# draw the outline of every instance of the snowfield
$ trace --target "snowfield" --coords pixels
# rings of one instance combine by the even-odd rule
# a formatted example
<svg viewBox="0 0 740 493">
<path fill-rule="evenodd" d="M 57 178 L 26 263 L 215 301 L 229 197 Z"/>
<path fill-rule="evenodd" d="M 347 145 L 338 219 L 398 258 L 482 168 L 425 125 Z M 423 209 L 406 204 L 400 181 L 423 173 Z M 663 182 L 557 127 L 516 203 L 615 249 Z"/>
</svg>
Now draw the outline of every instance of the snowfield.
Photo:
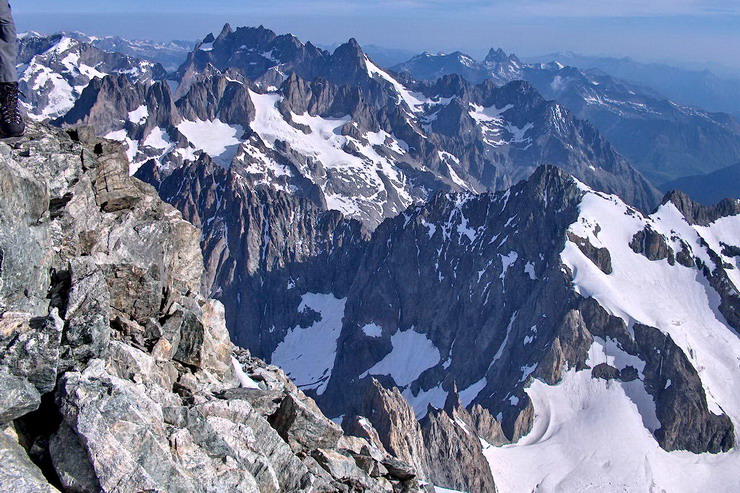
<svg viewBox="0 0 740 493">
<path fill-rule="evenodd" d="M 346 299 L 338 299 L 330 294 L 320 294 L 308 293 L 303 295 L 301 303 L 298 308 L 298 312 L 314 311 L 320 314 L 320 320 L 305 328 L 298 326 L 290 330 L 272 354 L 271 363 L 283 369 L 299 388 L 306 390 L 313 389 L 320 395 L 325 391 L 334 363 L 338 340 L 342 328 Z"/>
<path fill-rule="evenodd" d="M 148 146 L 159 150 L 168 149 L 172 144 L 170 138 L 165 129 L 159 127 L 155 127 L 145 139 L 143 143 L 144 146 Z"/>
<path fill-rule="evenodd" d="M 251 127 L 269 147 L 274 147 L 277 141 L 290 142 L 291 149 L 306 157 L 306 162 L 299 166 L 300 173 L 321 187 L 325 192 L 328 208 L 340 211 L 347 216 L 362 219 L 367 215 L 366 211 L 374 211 L 382 216 L 384 203 L 389 196 L 397 195 L 402 202 L 395 212 L 400 212 L 412 202 L 404 174 L 399 171 L 392 160 L 378 153 L 376 146 L 382 146 L 400 155 L 405 154 L 408 148 L 407 144 L 382 131 L 365 135 L 366 143 L 341 134 L 342 127 L 351 122 L 350 117 L 331 119 L 305 114 L 301 115 L 291 114 L 291 119 L 294 123 L 309 128 L 311 133 L 306 134 L 285 120 L 276 107 L 282 96 L 273 93 L 261 94 L 250 91 L 250 97 L 255 105 L 256 115 Z M 345 151 L 347 144 L 353 145 L 357 152 L 351 153 Z M 324 172 L 318 172 L 312 169 L 318 165 Z M 346 187 L 355 191 L 351 195 L 346 192 Z"/>
<path fill-rule="evenodd" d="M 176 127 L 197 149 L 201 149 L 206 153 L 217 163 L 224 167 L 229 167 L 233 158 L 236 156 L 240 143 L 240 139 L 245 130 L 239 125 L 230 125 L 222 122 L 218 119 L 211 121 L 183 121 Z"/>
<path fill-rule="evenodd" d="M 370 375 L 386 375 L 391 376 L 399 387 L 406 387 L 415 380 L 426 370 L 438 364 L 442 358 L 439 351 L 425 334 L 418 333 L 412 328 L 406 331 L 399 331 L 391 337 L 392 351 L 372 367 L 361 375 L 360 379 Z"/>
<path fill-rule="evenodd" d="M 639 380 L 627 383 L 592 379 L 590 370 L 566 372 L 561 382 L 552 386 L 535 379 L 527 390 L 535 409 L 534 429 L 516 444 L 499 447 L 484 446 L 497 486 L 502 493 L 543 492 L 728 492 L 739 491 L 740 450 L 717 454 L 695 454 L 683 451 L 667 452 L 660 448 L 650 431 L 659 427 L 653 400 Z M 575 244 L 568 241 L 561 255 L 562 262 L 573 271 L 575 289 L 585 297 L 592 296 L 611 314 L 621 317 L 630 327 L 636 322 L 652 326 L 671 336 L 693 364 L 703 383 L 710 410 L 717 414 L 724 412 L 730 417 L 737 433 L 740 429 L 740 339 L 718 310 L 719 296 L 697 269 L 669 264 L 667 260 L 652 261 L 628 247 L 632 237 L 647 225 L 667 237 L 674 251 L 679 251 L 676 233 L 689 242 L 693 254 L 713 266 L 702 241 L 719 254 L 719 242 L 740 245 L 740 216 L 724 218 L 704 227 L 690 225 L 671 202 L 662 206 L 655 214 L 646 217 L 627 207 L 620 199 L 593 191 L 582 185 L 585 194 L 581 203 L 579 220 L 571 226 L 570 231 L 589 240 L 595 247 L 607 247 L 611 255 L 613 274 L 606 275 L 582 253 Z M 613 341 L 596 338 L 590 352 L 590 365 L 606 362 L 620 369 L 630 364 L 642 372 L 645 363 L 622 351 Z M 723 256 L 723 260 L 736 264 L 737 260 Z M 736 269 L 730 277 L 738 285 Z"/>
<path fill-rule="evenodd" d="M 516 444 L 499 447 L 494 447 L 484 443 L 484 453 L 489 461 L 498 488 L 501 493 L 539 492 L 663 492 L 667 493 L 708 491 L 729 493 L 737 490 L 740 459 L 736 451 L 726 454 L 695 454 L 688 452 L 665 452 L 645 427 L 639 409 L 620 382 L 592 379 L 588 369 L 580 372 L 568 371 L 558 385 L 550 386 L 536 379 L 528 390 L 536 412 L 533 430 Z"/>
</svg>

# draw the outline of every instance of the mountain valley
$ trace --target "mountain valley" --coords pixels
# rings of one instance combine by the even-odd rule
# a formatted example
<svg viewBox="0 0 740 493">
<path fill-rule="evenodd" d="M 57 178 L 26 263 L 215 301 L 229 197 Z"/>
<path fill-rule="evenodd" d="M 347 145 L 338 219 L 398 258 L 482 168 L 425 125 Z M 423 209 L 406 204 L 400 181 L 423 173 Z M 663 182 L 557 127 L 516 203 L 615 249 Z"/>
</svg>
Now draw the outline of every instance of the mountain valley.
<svg viewBox="0 0 740 493">
<path fill-rule="evenodd" d="M 329 51 L 291 35 L 228 25 L 191 46 L 183 42 L 157 44 L 71 34 L 22 36 L 18 69 L 29 122 L 28 136 L 0 145 L 0 385 L 11 398 L 0 407 L 0 452 L 9 465 L 0 480 L 14 491 L 299 491 L 386 492 L 735 491 L 740 460 L 736 431 L 740 423 L 740 202 L 732 193 L 740 151 L 740 125 L 733 117 L 673 103 L 651 89 L 557 63 L 530 64 L 496 49 L 481 63 L 461 53 L 420 55 L 390 69 L 375 62 L 353 38 Z"/>
</svg>

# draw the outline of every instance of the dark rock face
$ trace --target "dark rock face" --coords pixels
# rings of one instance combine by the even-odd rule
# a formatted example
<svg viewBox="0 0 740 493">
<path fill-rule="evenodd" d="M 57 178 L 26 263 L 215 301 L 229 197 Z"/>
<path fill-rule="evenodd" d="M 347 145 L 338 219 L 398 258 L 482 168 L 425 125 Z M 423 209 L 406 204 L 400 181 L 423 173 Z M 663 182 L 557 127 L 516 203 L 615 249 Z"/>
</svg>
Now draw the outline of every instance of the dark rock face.
<svg viewBox="0 0 740 493">
<path fill-rule="evenodd" d="M 723 254 L 729 257 L 740 257 L 740 247 L 729 245 L 723 245 Z"/>
<path fill-rule="evenodd" d="M 40 395 L 37 389 L 26 379 L 17 376 L 10 373 L 4 366 L 0 371 L 0 389 L 2 389 L 3 400 L 0 404 L 0 424 L 4 424 L 12 421 L 17 418 L 37 409 L 40 404 Z"/>
<path fill-rule="evenodd" d="M 65 312 L 67 324 L 64 336 L 66 353 L 62 357 L 71 363 L 77 361 L 86 362 L 94 358 L 105 358 L 110 340 L 111 296 L 104 274 L 96 264 L 87 259 L 75 259 L 70 264 L 70 277 L 71 283 Z"/>
<path fill-rule="evenodd" d="M 386 450 L 406 463 L 411 465 L 418 471 L 423 471 L 426 475 L 430 469 L 427 461 L 424 441 L 420 426 L 411 407 L 396 388 L 388 389 L 383 387 L 376 379 L 366 384 L 366 389 L 361 396 L 362 400 L 356 409 L 354 415 L 365 416 L 372 426 L 377 431 Z M 392 468 L 401 472 L 402 468 L 391 463 Z"/>
<path fill-rule="evenodd" d="M 258 354 L 269 354 L 285 335 L 285 331 L 273 332 L 268 330 L 276 321 L 262 315 L 265 302 L 271 306 L 270 312 L 281 314 L 280 326 L 288 326 L 295 318 L 287 307 L 297 306 L 300 300 L 299 290 L 310 291 L 333 290 L 340 293 L 348 288 L 364 248 L 367 232 L 358 222 L 344 219 L 335 211 L 324 212 L 309 200 L 269 190 L 252 190 L 237 174 L 213 165 L 199 163 L 181 167 L 158 184 L 161 196 L 183 210 L 188 220 L 203 228 L 202 246 L 207 267 L 205 286 L 216 296 L 236 309 L 227 311 L 228 324 L 237 324 L 239 320 L 255 320 L 245 331 L 234 331 L 234 342 L 254 350 Z M 286 289 L 292 282 L 297 286 L 295 290 Z M 191 184 L 188 188 L 181 187 L 184 183 Z"/>
<path fill-rule="evenodd" d="M 48 192 L 34 175 L 27 170 L 19 168 L 16 173 L 4 173 L 0 176 L 2 191 L 0 195 L 0 247 L 3 251 L 2 274 L 0 281 L 0 291 L 2 295 L 0 307 L 3 311 L 27 311 L 37 315 L 42 315 L 50 261 L 47 251 L 50 242 L 48 230 L 39 224 L 44 213 L 44 207 L 38 205 L 49 202 Z M 22 194 L 12 193 L 22 189 Z"/>
<path fill-rule="evenodd" d="M 488 443 L 494 446 L 498 446 L 506 444 L 511 442 L 506 437 L 504 433 L 500 422 L 493 417 L 490 412 L 479 404 L 475 404 L 469 411 L 470 419 L 473 428 L 480 437 Z"/>
<path fill-rule="evenodd" d="M 570 220 L 575 220 L 580 192 L 573 181 L 555 168 L 544 168 L 506 194 L 448 197 L 440 195 L 427 205 L 409 211 L 403 216 L 385 223 L 375 232 L 346 303 L 344 326 L 348 332 L 341 338 L 332 378 L 320 403 L 331 406 L 343 388 L 390 353 L 399 337 L 410 337 L 408 331 L 417 329 L 414 340 L 429 340 L 440 353 L 411 386 L 404 383 L 406 397 L 412 401 L 437 387 L 446 395 L 453 383 L 466 390 L 485 376 L 484 386 L 478 389 L 478 400 L 468 399 L 503 415 L 504 429 L 510 438 L 514 436 L 518 415 L 526 406 L 521 367 L 537 365 L 552 328 L 526 307 L 537 306 L 548 311 L 546 319 L 561 320 L 563 307 L 536 301 L 566 295 L 557 292 L 556 283 L 540 284 L 537 279 L 560 276 L 558 256 L 561 246 L 550 241 L 551 235 L 564 235 Z M 370 338 L 359 328 L 371 322 L 382 328 L 380 337 Z M 510 405 L 510 385 L 516 386 L 521 399 L 520 406 Z M 475 355 L 455 355 L 454 347 L 479 347 Z M 542 215 L 544 202 L 560 213 L 556 216 Z M 426 405 L 419 404 L 418 413 L 423 415 Z M 527 337 L 533 344 L 520 344 Z"/>
<path fill-rule="evenodd" d="M 4 465 L 0 470 L 0 482 L 5 490 L 12 493 L 19 493 L 32 491 L 42 493 L 51 493 L 59 491 L 48 482 L 41 471 L 31 460 L 22 445 L 18 444 L 18 438 L 12 429 L 4 428 L 0 435 L 0 459 Z"/>
<path fill-rule="evenodd" d="M 327 420 L 316 406 L 312 409 L 292 396 L 287 396 L 282 402 L 280 406 L 271 417 L 270 423 L 289 445 L 296 452 L 314 449 L 326 449 L 335 448 L 341 435 L 341 428 L 332 422 Z"/>
<path fill-rule="evenodd" d="M 616 368 L 605 363 L 601 363 L 592 369 L 592 374 L 593 378 L 600 378 L 606 380 L 614 380 L 620 378 L 620 371 Z"/>
<path fill-rule="evenodd" d="M 40 317 L 31 317 L 26 313 L 15 313 L 4 312 L 0 318 L 0 362 L 8 367 L 13 374 L 26 380 L 35 386 L 41 394 L 47 393 L 53 389 L 57 378 L 60 350 L 60 341 L 62 337 L 63 324 L 56 312 L 52 311 L 46 318 Z"/>
<path fill-rule="evenodd" d="M 740 203 L 736 200 L 729 199 L 723 200 L 716 204 L 710 206 L 704 205 L 694 201 L 687 195 L 680 191 L 673 191 L 666 194 L 662 202 L 663 204 L 670 203 L 674 205 L 682 214 L 690 224 L 705 226 L 723 217 L 740 214 Z"/>
<path fill-rule="evenodd" d="M 706 396 L 697 373 L 686 356 L 675 344 L 670 337 L 661 333 L 657 329 L 637 324 L 635 328 L 635 341 L 646 363 L 645 374 L 645 388 L 656 400 L 657 416 L 662 426 L 654 433 L 662 447 L 668 450 L 687 450 L 697 453 L 708 451 L 714 453 L 729 451 L 735 444 L 734 428 L 728 415 L 717 415 L 709 411 Z"/>
<path fill-rule="evenodd" d="M 417 471 L 358 437 L 350 441 L 281 371 L 233 348 L 226 329 L 222 304 L 200 296 L 203 268 L 198 231 L 173 208 L 160 200 L 154 189 L 128 176 L 128 164 L 118 145 L 92 138 L 83 145 L 73 139 L 91 135 L 82 130 L 70 134 L 32 123 L 15 150 L 1 144 L 0 177 L 4 188 L 2 213 L 3 277 L 0 319 L 0 383 L 4 398 L 0 411 L 0 452 L 4 464 L 0 477 L 5 491 L 140 491 L 159 490 L 188 492 L 267 491 L 419 491 L 419 482 L 389 470 L 383 463 L 396 463 L 416 478 Z M 37 250 L 9 248 L 14 231 L 37 240 Z M 365 470 L 359 467 L 347 447 L 365 450 Z M 28 204 L 25 214 L 10 214 L 6 204 Z"/>
<path fill-rule="evenodd" d="M 667 242 L 665 237 L 658 233 L 648 226 L 644 229 L 636 233 L 630 242 L 630 246 L 634 252 L 644 254 L 649 260 L 658 260 L 667 259 L 672 266 L 675 262 L 675 256 L 673 251 Z"/>
<path fill-rule="evenodd" d="M 568 236 L 569 240 L 576 244 L 583 254 L 585 255 L 606 274 L 610 274 L 613 273 L 610 254 L 607 248 L 602 247 L 598 248 L 591 244 L 590 240 L 587 238 L 581 238 L 569 232 Z M 643 243 L 639 242 L 640 246 Z"/>
<path fill-rule="evenodd" d="M 92 126 L 102 135 L 107 134 L 114 130 L 119 121 L 115 114 L 127 115 L 128 112 L 145 104 L 146 94 L 145 86 L 132 84 L 125 75 L 114 76 L 94 79 L 84 88 L 74 108 L 59 119 L 56 123 L 82 123 Z"/>
<path fill-rule="evenodd" d="M 475 491 L 496 492 L 496 487 L 487 461 L 483 454 L 483 450 L 476 427 L 470 415 L 460 403 L 457 394 L 453 391 L 449 396 L 444 410 L 430 410 L 421 422 L 422 431 L 427 449 L 430 479 L 436 485 L 463 491 Z"/>
</svg>

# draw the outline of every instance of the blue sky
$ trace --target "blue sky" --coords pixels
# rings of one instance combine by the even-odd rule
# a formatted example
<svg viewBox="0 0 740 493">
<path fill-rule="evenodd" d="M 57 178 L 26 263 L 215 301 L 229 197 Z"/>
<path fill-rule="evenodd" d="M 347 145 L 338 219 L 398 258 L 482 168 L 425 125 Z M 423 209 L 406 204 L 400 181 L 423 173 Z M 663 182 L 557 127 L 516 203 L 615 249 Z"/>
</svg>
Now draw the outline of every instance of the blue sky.
<svg viewBox="0 0 740 493">
<path fill-rule="evenodd" d="M 47 32 L 73 28 L 95 35 L 111 34 L 160 40 L 199 38 L 229 22 L 233 25 L 264 25 L 278 32 L 292 32 L 302 39 L 321 44 L 334 44 L 355 37 L 362 43 L 419 51 L 452 51 L 458 49 L 480 57 L 492 45 L 524 56 L 569 50 L 579 53 L 630 56 L 642 61 L 669 60 L 684 62 L 718 63 L 740 68 L 740 0 L 364 0 L 241 0 L 120 0 L 116 2 L 100 0 L 14 0 L 13 4 L 20 30 L 32 29 Z"/>
</svg>

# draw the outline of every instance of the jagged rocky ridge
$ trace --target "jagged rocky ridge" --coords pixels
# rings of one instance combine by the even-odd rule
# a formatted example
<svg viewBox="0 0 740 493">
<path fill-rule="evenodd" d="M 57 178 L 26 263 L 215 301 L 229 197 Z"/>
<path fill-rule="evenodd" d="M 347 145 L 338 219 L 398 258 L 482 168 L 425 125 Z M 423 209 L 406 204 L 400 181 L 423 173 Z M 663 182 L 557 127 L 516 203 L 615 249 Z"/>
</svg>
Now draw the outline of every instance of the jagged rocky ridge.
<svg viewBox="0 0 740 493">
<path fill-rule="evenodd" d="M 203 266 L 198 240 L 200 233 L 173 208 L 160 200 L 154 189 L 127 175 L 127 162 L 119 145 L 95 138 L 88 129 L 66 132 L 31 123 L 26 138 L 0 144 L 0 387 L 4 398 L 0 406 L 0 483 L 4 492 L 69 491 L 81 492 L 196 491 L 419 491 L 421 473 L 370 441 L 345 435 L 278 368 L 268 365 L 230 344 L 221 302 L 200 296 Z"/>
<path fill-rule="evenodd" d="M 434 81 L 446 75 L 457 74 L 476 84 L 489 79 L 501 85 L 516 80 L 527 80 L 545 97 L 556 100 L 570 110 L 579 118 L 591 122 L 630 162 L 656 185 L 685 176 L 709 173 L 736 163 L 740 157 L 740 124 L 728 113 L 711 112 L 674 103 L 652 89 L 624 81 L 597 70 L 584 71 L 556 62 L 544 64 L 525 64 L 514 55 L 492 49 L 484 60 L 478 61 L 462 53 L 442 54 L 421 54 L 404 63 L 394 66 L 394 70 L 418 80 Z"/>
<path fill-rule="evenodd" d="M 470 190 L 478 192 L 505 188 L 532 173 L 538 164 L 556 164 L 595 187 L 618 195 L 647 211 L 660 200 L 657 191 L 625 161 L 591 125 L 577 119 L 557 103 L 545 101 L 529 84 L 518 82 L 499 88 L 490 83 L 473 86 L 454 76 L 433 84 L 401 83 L 372 63 L 353 39 L 330 54 L 290 36 L 278 36 L 266 29 L 239 28 L 234 32 L 227 26 L 219 36 L 200 42 L 176 75 L 178 87 L 173 92 L 168 83 L 134 84 L 120 76 L 93 82 L 60 123 L 93 125 L 100 134 L 127 142 L 133 173 L 147 163 L 157 167 L 161 176 L 204 153 L 223 167 L 232 167 L 255 187 L 287 190 L 308 198 L 322 208 L 338 210 L 374 228 L 385 218 L 397 215 L 409 205 L 426 200 L 437 190 Z"/>
</svg>

